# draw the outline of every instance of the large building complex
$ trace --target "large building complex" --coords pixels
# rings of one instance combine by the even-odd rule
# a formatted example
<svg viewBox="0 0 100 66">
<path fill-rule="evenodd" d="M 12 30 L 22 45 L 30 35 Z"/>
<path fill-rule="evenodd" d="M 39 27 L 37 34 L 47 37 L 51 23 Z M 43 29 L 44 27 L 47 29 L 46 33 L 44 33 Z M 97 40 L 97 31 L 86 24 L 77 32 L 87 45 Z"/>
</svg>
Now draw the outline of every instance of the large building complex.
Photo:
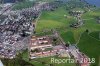
<svg viewBox="0 0 100 66">
<path fill-rule="evenodd" d="M 32 36 L 29 46 L 29 57 L 30 59 L 39 58 L 45 57 L 58 55 L 62 57 L 69 57 L 69 56 L 64 46 L 60 44 L 58 45 L 54 45 L 52 38 L 49 36 L 42 36 L 40 37 Z"/>
</svg>

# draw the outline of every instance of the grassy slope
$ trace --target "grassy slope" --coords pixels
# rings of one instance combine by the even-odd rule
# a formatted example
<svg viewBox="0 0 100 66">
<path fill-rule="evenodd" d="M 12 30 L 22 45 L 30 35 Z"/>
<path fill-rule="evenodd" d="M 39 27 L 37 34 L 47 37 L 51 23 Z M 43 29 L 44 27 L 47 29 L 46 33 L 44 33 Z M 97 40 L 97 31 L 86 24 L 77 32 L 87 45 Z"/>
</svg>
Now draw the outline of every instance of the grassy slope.
<svg viewBox="0 0 100 66">
<path fill-rule="evenodd" d="M 39 32 L 45 28 L 48 28 L 49 29 L 61 27 L 68 26 L 68 22 L 73 20 L 74 19 L 71 20 L 70 18 L 68 19 L 63 16 L 67 14 L 68 16 L 68 14 L 64 9 L 63 7 L 60 8 L 55 11 L 50 12 L 52 11 L 44 11 L 41 16 L 39 22 L 38 20 L 37 29 L 36 27 L 37 32 Z"/>
<path fill-rule="evenodd" d="M 31 63 L 36 66 L 43 66 L 42 63 L 37 62 L 33 60 L 34 61 L 29 61 L 28 52 L 29 51 L 26 51 L 24 52 L 22 57 L 24 58 L 22 59 L 30 63 Z"/>
<path fill-rule="evenodd" d="M 96 10 L 94 11 L 90 11 L 84 14 L 83 17 L 85 19 L 94 18 L 96 16 L 100 16 L 100 10 Z"/>
<path fill-rule="evenodd" d="M 58 59 L 66 59 L 68 58 L 64 58 L 52 57 L 45 57 L 47 58 L 36 59 L 39 61 L 45 62 L 49 64 L 51 64 L 51 63 L 51 58 Z M 55 65 L 53 66 L 77 66 L 73 63 L 74 64 L 70 63 L 59 63 L 61 64 L 56 63 L 52 63 L 53 64 Z"/>
<path fill-rule="evenodd" d="M 95 58 L 96 60 L 96 64 L 95 62 L 96 66 L 97 66 L 99 61 L 100 52 L 99 47 L 100 49 L 100 41 L 97 40 L 93 38 L 85 32 L 82 34 L 79 44 L 78 45 L 78 46 L 83 53 L 84 53 L 91 58 Z"/>
<path fill-rule="evenodd" d="M 66 43 L 71 42 L 71 44 L 75 44 L 75 41 L 74 36 L 72 31 L 68 31 L 66 32 L 62 32 L 61 35 L 64 40 Z"/>
<path fill-rule="evenodd" d="M 55 66 L 76 66 L 76 64 L 72 63 L 74 64 L 70 63 L 61 63 L 59 64 L 55 63 L 51 63 L 51 58 L 60 59 L 66 59 L 68 58 L 64 58 L 52 57 L 40 58 L 39 58 L 29 61 L 28 56 L 28 54 L 26 50 L 23 54 L 23 59 L 28 62 L 31 63 L 36 66 L 48 66 L 43 64 L 40 62 L 45 62 L 47 64 L 53 64 Z"/>
<path fill-rule="evenodd" d="M 46 28 L 46 29 L 49 28 L 47 29 L 57 28 L 61 27 L 60 32 L 62 35 L 64 31 L 65 34 L 67 31 L 72 31 L 73 33 L 74 38 L 76 42 L 77 42 L 81 34 L 82 33 L 87 29 L 89 29 L 91 31 L 98 31 L 100 27 L 100 24 L 97 24 L 95 19 L 93 18 L 96 16 L 100 16 L 100 12 L 98 11 L 91 12 L 93 11 L 88 12 L 81 17 L 86 20 L 84 20 L 85 23 L 86 24 L 81 27 L 76 29 L 70 28 L 69 29 L 69 25 L 71 22 L 75 22 L 75 17 L 74 19 L 71 15 L 70 17 L 68 13 L 64 8 L 65 7 L 62 7 L 58 9 L 55 11 L 51 11 L 53 12 L 47 11 L 43 12 L 41 16 L 39 22 L 38 20 L 37 29 L 36 27 L 37 32 L 40 32 Z M 64 16 L 66 13 L 68 17 L 66 19 Z M 64 38 L 66 41 L 67 41 L 65 38 Z M 62 28 L 65 27 L 67 28 Z M 67 37 L 66 38 L 70 38 L 68 37 Z M 92 18 L 94 19 L 91 19 Z"/>
<path fill-rule="evenodd" d="M 55 11 L 50 12 L 52 11 L 44 11 L 41 16 L 38 22 L 36 30 L 37 32 L 41 32 L 42 30 L 47 29 L 60 28 L 60 31 L 62 35 L 64 31 L 67 31 L 67 28 L 62 28 L 65 27 L 69 27 L 69 25 L 70 23 L 75 21 L 75 20 L 71 15 L 70 17 L 68 13 L 64 8 L 65 7 L 61 7 L 59 8 Z M 68 18 L 63 16 L 65 15 L 69 16 Z M 73 36 L 72 38 L 73 42 L 74 42 Z M 68 38 L 69 40 L 69 37 L 65 37 Z M 68 28 L 68 30 L 69 30 L 69 29 Z M 66 40 L 66 42 L 67 42 L 67 41 Z"/>
<path fill-rule="evenodd" d="M 100 32 L 98 30 L 97 32 L 93 32 L 89 34 L 91 36 L 99 40 L 100 40 L 99 35 Z"/>
</svg>

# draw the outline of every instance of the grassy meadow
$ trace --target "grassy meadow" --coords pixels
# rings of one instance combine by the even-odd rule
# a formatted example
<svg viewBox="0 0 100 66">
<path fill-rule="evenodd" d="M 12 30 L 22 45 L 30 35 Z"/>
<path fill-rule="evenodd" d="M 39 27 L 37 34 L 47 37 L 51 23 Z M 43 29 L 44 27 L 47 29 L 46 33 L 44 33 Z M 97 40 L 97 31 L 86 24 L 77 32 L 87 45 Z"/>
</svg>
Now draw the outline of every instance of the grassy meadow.
<svg viewBox="0 0 100 66">
<path fill-rule="evenodd" d="M 93 65 L 98 66 L 99 62 L 100 52 L 99 47 L 100 49 L 100 40 L 98 40 L 95 38 L 94 38 L 89 34 L 85 32 L 84 32 L 81 37 L 79 42 L 78 46 L 82 52 L 86 54 L 86 55 L 92 59 L 93 58 L 95 58 L 95 64 L 91 64 L 91 66 L 95 66 Z"/>
</svg>

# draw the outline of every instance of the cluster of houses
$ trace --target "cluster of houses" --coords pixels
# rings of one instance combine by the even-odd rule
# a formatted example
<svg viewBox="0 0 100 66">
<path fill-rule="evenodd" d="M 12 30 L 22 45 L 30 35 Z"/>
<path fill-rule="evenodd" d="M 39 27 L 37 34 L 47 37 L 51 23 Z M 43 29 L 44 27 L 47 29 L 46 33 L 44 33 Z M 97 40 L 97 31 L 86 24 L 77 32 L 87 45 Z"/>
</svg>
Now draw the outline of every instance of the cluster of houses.
<svg viewBox="0 0 100 66">
<path fill-rule="evenodd" d="M 28 43 L 27 43 L 29 39 L 28 39 L 31 34 L 33 34 L 34 29 L 35 25 L 32 23 L 35 18 L 33 17 L 37 17 L 39 14 L 39 12 L 35 12 L 34 10 L 28 9 L 23 9 L 25 10 L 21 10 L 20 12 L 18 11 L 19 12 L 14 12 L 10 11 L 12 12 L 6 11 L 9 13 L 4 14 L 3 13 L 0 17 L 4 16 L 4 17 L 3 21 L 1 18 L 2 21 L 0 25 L 0 30 L 1 28 L 0 35 L 0 57 L 3 58 L 9 58 L 11 59 L 15 57 L 16 55 L 17 50 L 22 50 L 28 47 L 27 46 Z"/>
<path fill-rule="evenodd" d="M 84 23 L 81 17 L 82 15 L 83 13 L 84 15 L 84 11 L 82 10 L 73 10 L 68 13 L 76 18 L 77 22 L 75 22 L 71 24 L 70 23 L 70 27 L 77 28 L 83 25 Z"/>
<path fill-rule="evenodd" d="M 99 23 L 100 25 L 100 17 L 96 17 L 97 23 Z"/>
<path fill-rule="evenodd" d="M 15 55 L 16 47 L 15 49 L 16 45 L 20 45 L 20 47 L 24 46 L 22 45 L 24 44 L 21 45 L 22 44 L 17 44 L 17 42 L 21 41 L 25 38 L 23 37 L 26 37 L 32 34 L 32 33 L 34 29 L 34 27 L 31 22 L 33 21 L 28 19 L 27 18 L 22 16 L 18 16 L 18 18 L 16 19 L 9 16 L 1 23 L 0 28 L 1 29 L 0 34 L 1 38 L 0 36 L 0 46 L 1 44 L 0 49 L 1 47 L 0 51 L 0 55 L 4 55 L 2 56 L 7 57 L 5 56 L 9 57 L 7 58 L 15 56 L 16 54 Z M 21 50 L 18 48 L 17 48 L 17 49 Z"/>
<path fill-rule="evenodd" d="M 32 36 L 31 40 L 29 44 L 29 57 L 30 59 L 39 58 L 46 57 L 53 56 L 57 55 L 61 57 L 68 57 L 69 56 L 66 51 L 65 47 L 61 44 L 55 46 L 53 43 L 53 39 L 49 37 L 52 37 L 50 36 L 39 36 L 41 37 Z"/>
<path fill-rule="evenodd" d="M 35 23 L 33 23 L 40 14 L 42 10 L 49 10 L 57 8 L 58 7 L 54 5 L 56 4 L 52 4 L 45 2 L 39 2 L 41 3 L 37 3 L 33 6 L 35 7 L 26 8 L 21 10 L 17 10 L 13 11 L 11 8 L 14 6 L 10 6 L 10 9 L 7 5 L 6 7 L 5 5 L 5 10 L 6 8 L 7 7 L 7 9 L 4 13 L 4 11 L 2 12 L 1 10 L 0 14 L 1 13 L 0 19 L 1 17 L 0 22 L 1 22 L 0 25 L 0 31 L 1 29 L 0 34 L 0 58 L 11 58 L 9 59 L 15 58 L 17 51 L 26 49 L 27 47 L 28 49 L 28 44 L 30 40 L 30 36 L 34 33 L 35 25 Z M 51 44 L 48 43 L 48 41 L 49 40 L 45 41 L 42 43 L 47 43 L 52 47 Z"/>
<path fill-rule="evenodd" d="M 10 3 L 6 3 L 8 4 L 0 4 L 0 15 L 1 15 L 6 11 L 14 5 Z"/>
<path fill-rule="evenodd" d="M 87 56 L 79 51 L 79 50 L 76 45 L 72 44 L 74 45 L 70 45 L 66 47 L 63 43 L 61 39 L 61 38 L 58 37 L 58 38 L 60 41 L 58 45 L 54 45 L 53 40 L 51 37 L 52 37 L 51 35 L 48 35 L 44 36 L 32 36 L 30 41 L 29 44 L 28 50 L 29 56 L 29 60 L 31 60 L 37 58 L 49 57 L 54 56 L 63 57 L 72 58 L 72 56 L 75 61 L 75 63 L 76 63 L 80 66 L 87 66 L 91 65 L 89 64 L 89 60 Z M 54 38 L 56 36 L 53 35 Z"/>
</svg>

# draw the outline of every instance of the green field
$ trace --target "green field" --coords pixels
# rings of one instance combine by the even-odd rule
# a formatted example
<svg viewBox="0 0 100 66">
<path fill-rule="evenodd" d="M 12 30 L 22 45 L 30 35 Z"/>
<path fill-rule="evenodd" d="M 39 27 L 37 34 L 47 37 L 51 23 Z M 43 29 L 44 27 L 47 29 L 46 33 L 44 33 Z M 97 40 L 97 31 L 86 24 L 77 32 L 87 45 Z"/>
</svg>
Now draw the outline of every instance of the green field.
<svg viewBox="0 0 100 66">
<path fill-rule="evenodd" d="M 93 12 L 91 11 L 84 14 L 83 14 L 82 18 L 84 19 L 84 23 L 86 23 L 81 27 L 76 29 L 74 28 L 70 28 L 69 26 L 71 23 L 76 21 L 74 17 L 73 19 L 73 16 L 71 16 L 67 13 L 69 12 L 65 10 L 65 7 L 61 7 L 56 10 L 54 11 L 44 11 L 41 16 L 39 20 L 38 21 L 37 28 L 36 29 L 37 33 L 38 33 L 46 29 L 51 29 L 58 28 L 59 29 L 61 34 L 63 34 L 63 32 L 72 31 L 75 41 L 77 42 L 81 34 L 82 33 L 87 29 L 89 29 L 91 31 L 99 31 L 100 25 L 100 24 L 96 23 L 96 19 L 95 18 L 94 20 L 95 16 L 100 16 L 100 12 L 95 11 L 97 12 Z M 65 14 L 67 17 L 64 17 Z"/>
<path fill-rule="evenodd" d="M 62 32 L 61 35 L 64 40 L 66 43 L 70 42 L 71 44 L 75 44 L 75 41 L 73 33 L 74 32 L 68 31 L 64 32 Z"/>
<path fill-rule="evenodd" d="M 50 29 L 62 27 L 68 26 L 68 22 L 75 20 L 72 18 L 67 19 L 67 18 L 63 16 L 65 15 L 69 15 L 67 11 L 66 13 L 66 9 L 65 11 L 64 7 L 61 7 L 56 10 L 54 11 L 44 11 L 41 16 L 39 20 L 38 19 L 37 29 L 36 27 L 37 32 L 40 32 L 45 29 Z"/>
<path fill-rule="evenodd" d="M 79 44 L 78 45 L 78 46 L 82 52 L 86 54 L 87 56 L 91 58 L 95 58 L 97 60 L 95 62 L 97 63 L 93 64 L 91 65 L 94 66 L 92 65 L 98 66 L 100 54 L 100 49 L 99 51 L 100 45 L 100 41 L 92 37 L 88 34 L 85 32 L 84 32 L 81 37 L 80 40 Z"/>
<path fill-rule="evenodd" d="M 99 36 L 100 38 L 100 33 L 99 35 L 100 31 L 96 31 L 98 32 L 94 32 L 90 33 L 90 37 L 91 36 L 99 40 L 100 40 Z"/>
<path fill-rule="evenodd" d="M 23 56 L 23 60 L 25 60 L 25 61 L 30 63 L 36 66 L 43 66 L 45 65 L 41 65 L 43 64 L 36 61 L 32 60 L 34 61 L 29 61 L 28 52 L 28 51 L 24 51 L 23 54 L 22 58 Z"/>
<path fill-rule="evenodd" d="M 77 20 L 74 19 L 76 18 L 74 18 L 68 14 L 68 13 L 65 9 L 65 7 L 61 7 L 56 10 L 54 11 L 44 11 L 41 16 L 39 20 L 38 21 L 36 30 L 37 32 L 38 33 L 46 29 L 54 29 L 58 28 L 58 29 L 62 34 L 62 32 L 66 32 L 68 30 L 69 31 L 70 30 L 69 25 L 71 23 Z M 74 29 L 70 29 L 73 31 L 74 31 Z M 67 17 L 64 17 L 65 14 Z M 75 31 L 77 30 L 76 28 Z M 74 32 L 74 34 L 75 34 L 75 33 Z"/>
</svg>

